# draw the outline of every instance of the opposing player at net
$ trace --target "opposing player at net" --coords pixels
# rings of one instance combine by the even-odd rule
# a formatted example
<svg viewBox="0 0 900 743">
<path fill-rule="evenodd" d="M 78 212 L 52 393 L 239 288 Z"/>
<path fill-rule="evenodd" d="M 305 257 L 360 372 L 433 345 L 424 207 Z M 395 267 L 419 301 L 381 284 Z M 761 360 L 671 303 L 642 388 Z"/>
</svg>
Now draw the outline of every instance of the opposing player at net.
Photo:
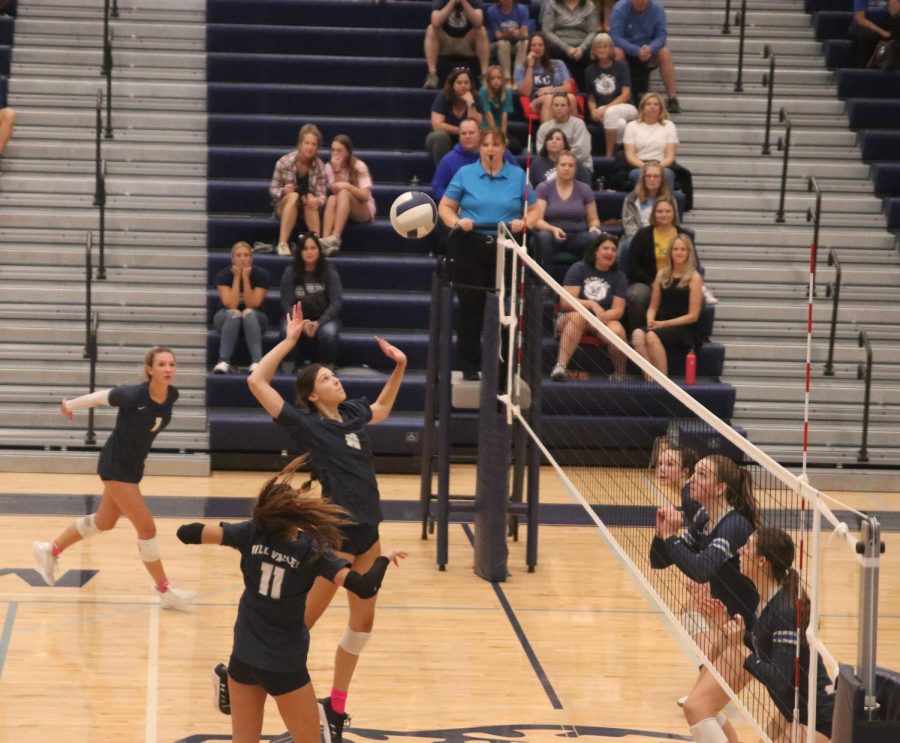
<svg viewBox="0 0 900 743">
<path fill-rule="evenodd" d="M 747 627 L 752 626 L 759 597 L 753 583 L 740 572 L 738 552 L 759 525 L 758 509 L 752 488 L 752 478 L 749 472 L 724 455 L 714 455 L 700 459 L 690 480 L 690 496 L 699 506 L 692 523 L 685 530 L 683 513 L 671 506 L 657 510 L 655 535 L 651 546 L 650 565 L 657 569 L 675 565 L 695 585 L 687 584 L 686 596 L 681 597 L 683 611 L 693 616 L 692 607 L 696 607 L 708 597 L 718 600 L 726 607 L 729 615 L 743 617 Z M 687 628 L 708 658 L 717 640 L 701 621 L 691 621 Z M 703 667 L 696 685 L 705 684 L 710 671 Z"/>
<path fill-rule="evenodd" d="M 61 402 L 60 411 L 71 421 L 75 411 L 102 406 L 118 407 L 115 427 L 101 450 L 98 465 L 98 473 L 103 483 L 103 494 L 97 511 L 72 523 L 52 542 L 33 542 L 33 551 L 38 571 L 49 586 L 55 583 L 59 556 L 65 549 L 82 540 L 112 529 L 123 514 L 131 522 L 137 532 L 139 553 L 145 567 L 152 577 L 163 609 L 186 610 L 196 594 L 171 586 L 162 564 L 155 522 L 139 488 L 144 472 L 145 462 L 155 437 L 170 423 L 173 406 L 180 394 L 173 385 L 176 369 L 175 355 L 169 348 L 155 347 L 146 353 L 144 361 L 144 383 L 102 390 Z"/>
<path fill-rule="evenodd" d="M 799 721 L 803 727 L 807 721 L 809 649 L 805 641 L 805 632 L 809 618 L 809 602 L 800 584 L 800 577 L 793 567 L 795 551 L 792 537 L 781 529 L 762 527 L 751 535 L 739 552 L 740 571 L 755 584 L 760 596 L 766 597 L 748 634 L 744 618 L 740 614 L 730 617 L 722 605 L 718 604 L 709 612 L 710 620 L 716 617 L 723 630 L 715 635 L 714 662 L 734 692 L 738 693 L 754 678 L 762 683 L 776 708 L 766 726 L 766 733 L 776 743 L 790 743 L 795 695 L 795 665 L 797 657 L 797 643 L 800 642 Z M 721 712 L 731 699 L 710 673 L 701 676 L 685 703 L 684 712 L 692 735 L 697 743 L 724 743 L 738 740 L 721 723 Z M 835 696 L 825 691 L 830 681 L 820 657 L 817 668 L 816 729 L 818 742 L 830 738 Z M 806 739 L 806 730 L 801 730 L 802 740 Z M 798 628 L 798 602 L 800 619 Z"/>
<path fill-rule="evenodd" d="M 309 453 L 312 467 L 322 484 L 322 495 L 348 512 L 353 523 L 340 526 L 342 540 L 334 552 L 360 572 L 369 570 L 380 555 L 379 524 L 383 519 L 367 425 L 387 419 L 393 407 L 405 372 L 407 361 L 405 354 L 382 338 L 375 337 L 382 351 L 395 367 L 375 402 L 370 405 L 364 398 L 349 400 L 339 379 L 329 368 L 318 364 L 309 365 L 297 374 L 296 399 L 301 411 L 286 402 L 271 383 L 281 363 L 293 349 L 302 332 L 303 320 L 302 306 L 298 303 L 286 320 L 286 337 L 266 355 L 249 378 L 250 389 L 262 406 L 291 436 L 301 449 Z M 351 595 L 348 599 L 350 614 L 348 625 L 336 651 L 331 695 L 318 701 L 332 743 L 341 743 L 344 724 L 350 719 L 345 710 L 348 691 L 358 660 L 370 637 L 374 623 L 376 597 L 367 598 Z M 306 601 L 305 624 L 311 629 L 330 603 L 338 587 L 323 578 L 315 582 Z M 219 707 L 224 711 L 228 708 L 227 689 L 219 685 Z"/>
<path fill-rule="evenodd" d="M 407 556 L 405 552 L 396 549 L 375 558 L 364 574 L 351 569 L 349 561 L 332 552 L 345 541 L 341 529 L 352 524 L 343 508 L 315 496 L 312 479 L 296 489 L 290 481 L 305 458 L 298 458 L 262 486 L 250 521 L 212 525 L 196 523 L 182 525 L 176 534 L 183 543 L 229 546 L 240 552 L 244 587 L 234 628 L 234 644 L 228 666 L 233 738 L 234 743 L 257 743 L 260 739 L 267 695 L 272 695 L 292 739 L 298 743 L 319 743 L 319 712 L 306 664 L 310 635 L 304 619 L 304 607 L 315 582 L 327 581 L 336 588 L 342 586 L 356 598 L 370 601 L 377 594 L 389 564 Z M 332 740 L 326 726 L 326 741 Z"/>
</svg>

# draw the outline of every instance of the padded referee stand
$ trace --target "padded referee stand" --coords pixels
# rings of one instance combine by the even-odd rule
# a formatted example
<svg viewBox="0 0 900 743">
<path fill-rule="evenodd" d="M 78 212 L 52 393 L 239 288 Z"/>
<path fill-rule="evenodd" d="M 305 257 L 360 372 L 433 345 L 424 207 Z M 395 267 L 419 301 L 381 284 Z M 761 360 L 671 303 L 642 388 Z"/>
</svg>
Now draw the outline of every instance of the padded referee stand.
<svg viewBox="0 0 900 743">
<path fill-rule="evenodd" d="M 508 575 L 506 533 L 508 525 L 514 538 L 518 533 L 518 519 L 523 516 L 527 522 L 526 562 L 530 573 L 534 571 L 537 555 L 539 451 L 519 424 L 507 425 L 505 408 L 496 401 L 501 382 L 501 367 L 496 363 L 501 340 L 499 329 L 499 299 L 493 291 L 487 291 L 482 343 L 483 370 L 481 382 L 464 382 L 452 370 L 452 284 L 444 272 L 434 278 L 432 288 L 431 321 L 427 364 L 420 495 L 422 511 L 422 538 L 427 539 L 430 525 L 436 532 L 436 561 L 440 570 L 445 570 L 448 562 L 449 525 L 452 514 L 475 514 L 474 569 L 477 575 L 489 581 L 504 581 Z M 476 491 L 474 495 L 450 494 L 450 436 L 454 408 L 479 410 Z M 527 345 L 525 373 L 540 373 L 540 339 Z M 533 399 L 529 409 L 529 425 L 535 426 Z M 509 478 L 510 463 L 513 467 L 512 495 Z M 534 380 L 526 378 L 526 387 L 535 388 Z M 532 291 L 532 305 L 541 298 Z M 437 484 L 437 493 L 432 492 L 433 478 Z M 522 501 L 527 486 L 527 502 Z"/>
<path fill-rule="evenodd" d="M 900 739 L 900 674 L 880 667 L 876 671 L 875 695 L 878 707 L 871 719 L 865 709 L 865 690 L 861 681 L 854 673 L 852 667 L 842 664 L 838 675 L 831 742 L 836 743 L 897 743 Z"/>
</svg>

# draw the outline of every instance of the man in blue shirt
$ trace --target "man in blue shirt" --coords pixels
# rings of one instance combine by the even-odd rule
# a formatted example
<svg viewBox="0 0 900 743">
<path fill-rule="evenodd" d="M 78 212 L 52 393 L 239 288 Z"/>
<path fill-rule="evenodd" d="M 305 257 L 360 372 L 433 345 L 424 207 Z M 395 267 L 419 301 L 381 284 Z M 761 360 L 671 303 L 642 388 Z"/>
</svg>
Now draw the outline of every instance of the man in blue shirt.
<svg viewBox="0 0 900 743">
<path fill-rule="evenodd" d="M 634 105 L 639 104 L 641 96 L 648 91 L 650 71 L 658 65 L 668 100 L 667 105 L 669 113 L 680 113 L 681 109 L 677 98 L 674 62 L 670 50 L 666 47 L 667 35 L 667 24 L 665 11 L 659 0 L 618 0 L 611 14 L 610 33 L 617 48 L 616 53 L 618 59 L 624 58 L 630 68 Z"/>
<path fill-rule="evenodd" d="M 477 162 L 479 158 L 480 138 L 480 124 L 471 118 L 467 118 L 459 123 L 459 142 L 440 161 L 431 182 L 431 190 L 432 196 L 436 203 L 440 202 L 451 180 L 458 170 L 464 166 Z M 516 160 L 508 150 L 504 150 L 504 160 L 510 164 L 517 165 Z"/>
<path fill-rule="evenodd" d="M 448 240 L 448 252 L 451 263 L 451 277 L 458 287 L 459 317 L 457 332 L 457 361 L 466 380 L 478 380 L 481 366 L 481 332 L 483 324 L 485 291 L 496 286 L 496 225 L 500 222 L 507 224 L 511 232 L 520 233 L 524 229 L 526 212 L 526 179 L 523 169 L 504 160 L 505 136 L 498 128 L 482 130 L 480 137 L 480 161 L 458 169 L 439 204 L 439 214 L 444 225 L 451 230 Z M 536 201 L 533 192 L 527 188 L 528 211 L 534 210 Z"/>
</svg>

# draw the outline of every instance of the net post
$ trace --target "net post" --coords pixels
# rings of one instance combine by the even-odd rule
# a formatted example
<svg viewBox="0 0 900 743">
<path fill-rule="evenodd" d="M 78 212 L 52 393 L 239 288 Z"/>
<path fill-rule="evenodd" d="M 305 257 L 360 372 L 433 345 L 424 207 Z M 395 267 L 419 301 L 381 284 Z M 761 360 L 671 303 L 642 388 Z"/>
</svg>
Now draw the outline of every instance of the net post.
<svg viewBox="0 0 900 743">
<path fill-rule="evenodd" d="M 450 442 L 451 388 L 450 370 L 451 346 L 452 333 L 447 330 L 452 327 L 452 292 L 449 283 L 444 282 L 440 289 L 440 327 L 446 331 L 440 333 L 438 369 L 447 372 L 438 375 L 438 417 L 440 422 L 437 440 L 438 452 L 437 473 L 437 507 L 436 511 L 437 531 L 436 560 L 441 571 L 445 570 L 449 557 L 449 525 L 450 503 L 449 483 L 450 477 Z"/>
<path fill-rule="evenodd" d="M 440 268 L 432 275 L 431 300 L 429 311 L 429 340 L 427 352 L 425 394 L 423 415 L 424 421 L 422 439 L 420 478 L 421 539 L 427 539 L 432 493 L 432 478 L 434 470 L 434 457 L 436 390 L 439 375 L 438 364 L 438 350 L 441 333 L 440 318 L 440 302 L 442 282 Z"/>
<path fill-rule="evenodd" d="M 530 280 L 526 280 L 523 340 L 524 344 L 523 366 L 525 382 L 529 385 L 531 397 L 528 418 L 532 430 L 539 436 L 541 431 L 542 384 L 541 376 L 542 330 L 541 319 L 543 299 L 540 286 Z M 527 447 L 527 525 L 526 562 L 529 572 L 534 572 L 537 564 L 541 452 L 533 439 L 529 436 Z"/>
<path fill-rule="evenodd" d="M 869 720 L 873 720 L 879 707 L 876 697 L 876 661 L 879 572 L 880 555 L 884 547 L 880 537 L 881 528 L 878 519 L 869 515 L 861 524 L 862 535 L 855 548 L 860 557 L 860 592 L 859 597 L 858 660 L 857 664 L 858 674 L 865 690 L 864 708 Z"/>
<path fill-rule="evenodd" d="M 488 291 L 485 298 L 485 309 L 482 336 L 482 368 L 475 503 L 474 573 L 489 581 L 505 581 L 508 576 L 507 566 L 508 550 L 506 539 L 507 504 L 509 489 L 509 467 L 510 428 L 506 424 L 506 410 L 498 410 L 497 398 L 501 370 L 497 360 L 500 343 L 500 297 Z"/>
</svg>

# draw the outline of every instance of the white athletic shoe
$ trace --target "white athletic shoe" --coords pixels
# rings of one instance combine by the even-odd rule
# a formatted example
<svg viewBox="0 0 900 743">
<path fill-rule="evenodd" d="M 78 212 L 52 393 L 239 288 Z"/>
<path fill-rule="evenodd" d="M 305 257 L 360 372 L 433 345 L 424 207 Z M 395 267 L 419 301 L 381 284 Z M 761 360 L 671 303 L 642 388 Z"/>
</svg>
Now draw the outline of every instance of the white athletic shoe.
<svg viewBox="0 0 900 743">
<path fill-rule="evenodd" d="M 282 256 L 291 256 L 291 251 L 290 247 L 288 243 L 279 243 L 276 249 L 277 255 Z"/>
<path fill-rule="evenodd" d="M 38 572 L 49 587 L 55 585 L 58 566 L 58 558 L 52 554 L 52 545 L 48 542 L 43 542 L 35 541 L 32 546 Z"/>
<path fill-rule="evenodd" d="M 213 368 L 213 374 L 226 374 L 232 371 L 231 367 L 229 363 L 225 361 L 219 361 Z"/>
<path fill-rule="evenodd" d="M 158 588 L 154 585 L 154 589 L 159 593 L 161 608 L 169 610 L 186 611 L 190 610 L 191 603 L 197 594 L 193 592 L 177 588 L 170 584 L 165 592 L 160 593 Z"/>
<path fill-rule="evenodd" d="M 718 300 L 713 293 L 705 283 L 702 288 L 703 299 L 705 300 L 706 304 L 710 306 L 714 306 L 718 304 Z"/>
<path fill-rule="evenodd" d="M 322 246 L 322 251 L 326 256 L 330 256 L 339 250 L 342 244 L 342 240 L 340 236 L 336 235 L 332 235 L 319 239 Z"/>
<path fill-rule="evenodd" d="M 254 362 L 249 365 L 248 369 L 248 373 L 253 373 L 259 365 L 259 362 Z"/>
<path fill-rule="evenodd" d="M 563 364 L 557 363 L 551 372 L 550 376 L 551 380 L 556 381 L 566 381 L 566 368 Z"/>
</svg>

